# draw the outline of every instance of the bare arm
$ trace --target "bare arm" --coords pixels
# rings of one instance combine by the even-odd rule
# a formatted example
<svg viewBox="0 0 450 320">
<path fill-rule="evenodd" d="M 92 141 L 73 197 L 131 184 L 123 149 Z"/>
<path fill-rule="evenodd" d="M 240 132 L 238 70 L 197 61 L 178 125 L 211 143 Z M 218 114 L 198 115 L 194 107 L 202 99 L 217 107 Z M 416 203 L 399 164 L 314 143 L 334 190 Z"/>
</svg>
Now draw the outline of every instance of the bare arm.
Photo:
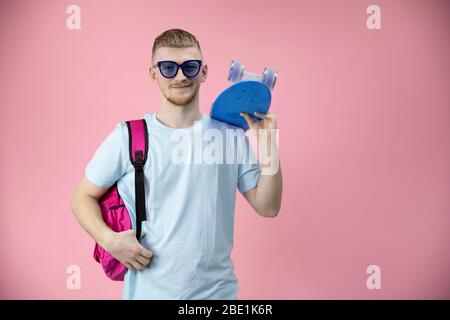
<svg viewBox="0 0 450 320">
<path fill-rule="evenodd" d="M 249 190 L 243 193 L 244 197 L 247 201 L 258 214 L 264 217 L 276 217 L 279 212 L 281 207 L 282 187 L 282 181 L 281 166 L 278 171 L 275 175 L 261 175 L 257 187 Z"/>
<path fill-rule="evenodd" d="M 265 115 L 257 113 L 256 116 L 263 120 L 256 122 L 247 114 L 242 115 L 247 121 L 249 125 L 257 136 L 258 146 L 262 147 L 261 154 L 258 156 L 262 165 L 262 170 L 257 187 L 243 193 L 244 197 L 256 212 L 262 216 L 267 217 L 276 217 L 280 211 L 282 195 L 282 177 L 278 146 L 276 140 L 277 128 L 275 115 L 269 113 Z"/>
<path fill-rule="evenodd" d="M 101 210 L 98 201 L 108 189 L 100 188 L 93 184 L 84 176 L 76 189 L 72 197 L 71 204 L 72 211 L 79 223 L 88 234 L 101 246 L 130 269 L 135 270 L 141 269 L 147 265 L 153 253 L 146 249 L 137 241 L 135 231 L 129 230 L 117 233 L 110 229 L 103 220 Z"/>
<path fill-rule="evenodd" d="M 102 247 L 106 248 L 109 241 L 113 235 L 113 231 L 107 226 L 103 220 L 100 207 L 98 201 L 108 189 L 98 187 L 94 185 L 84 177 L 83 178 L 77 187 L 72 197 L 71 206 L 72 211 L 79 223 L 88 234 Z"/>
</svg>

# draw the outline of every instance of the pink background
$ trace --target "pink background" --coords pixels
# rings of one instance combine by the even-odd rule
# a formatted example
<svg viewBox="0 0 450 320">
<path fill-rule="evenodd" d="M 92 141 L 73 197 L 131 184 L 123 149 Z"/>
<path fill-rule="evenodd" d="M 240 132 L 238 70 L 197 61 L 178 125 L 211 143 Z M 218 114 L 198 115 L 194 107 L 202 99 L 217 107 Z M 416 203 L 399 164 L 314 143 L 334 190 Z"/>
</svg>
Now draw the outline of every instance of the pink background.
<svg viewBox="0 0 450 320">
<path fill-rule="evenodd" d="M 259 72 L 266 66 L 276 68 L 279 73 L 271 110 L 279 118 L 281 155 L 284 183 L 282 210 L 276 219 L 264 219 L 255 214 L 240 195 L 236 211 L 234 262 L 240 282 L 240 299 L 311 299 L 450 298 L 450 111 L 450 42 L 450 7 L 448 1 L 364 1 L 253 1 L 10 1 L 0 1 L 0 143 L 1 149 L 0 178 L 0 297 L 45 299 L 120 298 L 122 284 L 109 281 L 92 258 L 93 242 L 77 223 L 70 210 L 70 197 L 95 149 L 118 122 L 140 117 L 145 113 L 158 110 L 160 102 L 159 90 L 150 80 L 148 70 L 154 38 L 164 30 L 176 27 L 185 29 L 198 36 L 210 74 L 201 89 L 201 112 L 208 113 L 215 97 L 226 87 L 229 64 L 232 59 L 243 60 L 250 71 Z M 368 30 L 366 9 L 371 3 L 381 6 L 381 30 Z M 66 8 L 73 3 L 81 7 L 81 30 L 68 30 Z M 381 268 L 381 290 L 368 290 L 366 268 L 373 263 Z M 77 264 L 81 269 L 81 290 L 68 290 L 66 267 Z"/>
</svg>

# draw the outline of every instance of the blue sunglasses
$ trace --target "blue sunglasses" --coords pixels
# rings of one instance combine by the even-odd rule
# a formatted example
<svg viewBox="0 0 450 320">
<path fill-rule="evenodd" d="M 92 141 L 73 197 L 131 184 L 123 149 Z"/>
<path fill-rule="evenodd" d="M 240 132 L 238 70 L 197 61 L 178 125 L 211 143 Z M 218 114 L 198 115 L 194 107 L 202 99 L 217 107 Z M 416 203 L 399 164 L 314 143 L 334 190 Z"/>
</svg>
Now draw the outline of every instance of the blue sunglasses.
<svg viewBox="0 0 450 320">
<path fill-rule="evenodd" d="M 157 61 L 157 65 L 162 75 L 166 78 L 172 78 L 176 76 L 180 67 L 182 71 L 186 77 L 191 78 L 197 76 L 200 70 L 202 64 L 202 60 L 187 60 L 180 64 L 173 61 Z"/>
</svg>

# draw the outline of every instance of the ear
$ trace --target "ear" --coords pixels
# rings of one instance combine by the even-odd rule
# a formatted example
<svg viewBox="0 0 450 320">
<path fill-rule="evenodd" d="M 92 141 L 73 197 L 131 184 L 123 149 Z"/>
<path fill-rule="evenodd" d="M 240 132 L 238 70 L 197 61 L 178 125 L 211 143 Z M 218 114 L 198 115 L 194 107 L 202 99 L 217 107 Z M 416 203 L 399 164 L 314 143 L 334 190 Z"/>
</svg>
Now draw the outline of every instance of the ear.
<svg viewBox="0 0 450 320">
<path fill-rule="evenodd" d="M 149 70 L 150 76 L 152 81 L 156 84 L 158 84 L 156 73 L 156 69 L 154 67 L 150 67 Z"/>
<path fill-rule="evenodd" d="M 208 68 L 206 64 L 202 67 L 201 71 L 202 75 L 201 73 L 201 82 L 207 81 L 206 80 L 208 72 Z"/>
</svg>

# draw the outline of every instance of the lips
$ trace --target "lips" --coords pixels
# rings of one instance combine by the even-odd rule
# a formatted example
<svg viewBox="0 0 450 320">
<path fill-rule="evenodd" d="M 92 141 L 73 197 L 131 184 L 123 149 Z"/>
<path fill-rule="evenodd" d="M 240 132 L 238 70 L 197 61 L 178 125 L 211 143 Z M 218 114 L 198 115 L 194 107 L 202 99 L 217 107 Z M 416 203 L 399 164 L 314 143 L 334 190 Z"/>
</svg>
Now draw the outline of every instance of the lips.
<svg viewBox="0 0 450 320">
<path fill-rule="evenodd" d="M 174 86 L 171 88 L 186 88 L 192 86 L 190 85 L 187 85 L 183 86 Z"/>
</svg>

